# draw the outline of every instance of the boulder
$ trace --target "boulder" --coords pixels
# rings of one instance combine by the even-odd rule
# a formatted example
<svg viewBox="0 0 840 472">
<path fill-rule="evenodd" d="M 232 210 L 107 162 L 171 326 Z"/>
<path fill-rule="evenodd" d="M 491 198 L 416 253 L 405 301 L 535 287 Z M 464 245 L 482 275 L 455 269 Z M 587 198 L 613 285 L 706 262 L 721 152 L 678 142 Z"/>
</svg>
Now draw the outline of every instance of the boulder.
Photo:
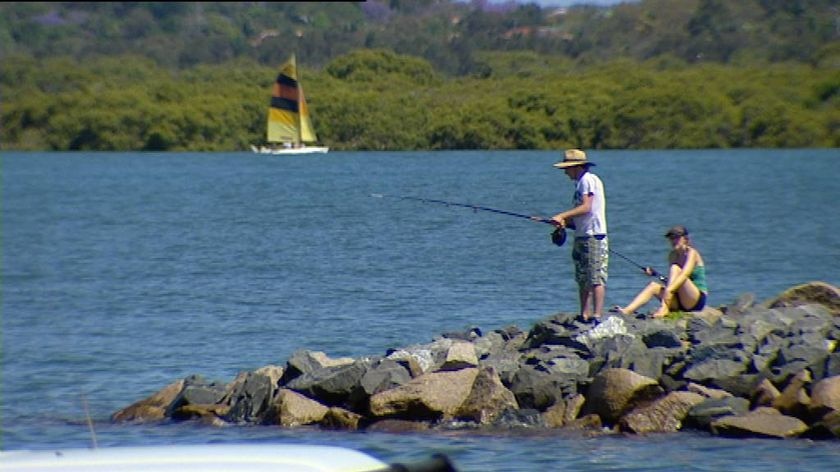
<svg viewBox="0 0 840 472">
<path fill-rule="evenodd" d="M 223 419 L 228 415 L 231 406 L 220 404 L 185 404 L 171 411 L 170 417 L 174 420 L 178 421 L 199 420 L 204 423 L 215 426 L 221 426 L 228 423 Z"/>
<path fill-rule="evenodd" d="M 719 399 L 707 399 L 691 408 L 686 419 L 686 424 L 702 429 L 707 429 L 712 422 L 722 417 L 742 415 L 749 411 L 750 403 L 747 399 L 736 397 L 728 397 Z"/>
<path fill-rule="evenodd" d="M 273 365 L 266 365 L 254 371 L 255 374 L 259 374 L 268 377 L 271 383 L 272 388 L 276 389 L 279 385 L 280 380 L 282 377 L 284 372 L 284 368 L 279 366 Z"/>
<path fill-rule="evenodd" d="M 732 394 L 724 390 L 710 388 L 705 386 L 694 383 L 688 383 L 686 390 L 690 392 L 696 393 L 706 398 L 719 399 L 725 398 L 734 396 Z"/>
<path fill-rule="evenodd" d="M 327 429 L 350 430 L 358 430 L 362 424 L 363 416 L 345 409 L 337 407 L 330 407 L 319 423 L 323 427 Z"/>
<path fill-rule="evenodd" d="M 802 370 L 794 376 L 778 397 L 773 400 L 771 406 L 784 414 L 801 418 L 806 418 L 807 409 L 811 401 L 806 389 L 811 380 L 811 376 L 809 370 Z"/>
<path fill-rule="evenodd" d="M 549 361 L 523 365 L 514 375 L 509 386 L 521 408 L 531 408 L 542 411 L 561 400 L 564 396 L 568 396 L 577 393 L 577 384 L 588 377 L 588 364 L 584 360 L 577 358 L 560 358 Z"/>
<path fill-rule="evenodd" d="M 413 377 L 418 377 L 425 374 L 439 369 L 444 363 L 450 348 L 456 341 L 447 338 L 443 338 L 427 344 L 411 346 L 400 349 L 393 349 L 388 351 L 386 358 L 399 362 L 406 366 L 410 371 Z"/>
<path fill-rule="evenodd" d="M 585 396 L 577 394 L 556 403 L 548 408 L 543 414 L 543 421 L 548 428 L 557 428 L 566 426 L 572 424 L 579 414 L 585 402 Z"/>
<path fill-rule="evenodd" d="M 227 398 L 222 402 L 230 406 L 224 418 L 227 422 L 254 422 L 259 420 L 268 407 L 274 394 L 274 388 L 270 377 L 252 372 L 240 374 L 228 389 Z"/>
<path fill-rule="evenodd" d="M 727 416 L 713 421 L 710 425 L 711 432 L 716 435 L 732 437 L 752 437 L 785 438 L 797 437 L 808 430 L 808 426 L 797 418 L 784 415 L 773 409 L 762 407 L 744 415 L 734 416 Z"/>
<path fill-rule="evenodd" d="M 404 420 L 391 418 L 385 418 L 377 421 L 369 425 L 365 430 L 372 432 L 397 433 L 409 433 L 413 432 L 426 431 L 430 429 L 430 425 L 429 422 Z"/>
<path fill-rule="evenodd" d="M 835 410 L 823 416 L 822 419 L 812 425 L 811 428 L 802 436 L 811 439 L 840 439 L 840 410 Z"/>
<path fill-rule="evenodd" d="M 824 282 L 818 281 L 815 281 L 796 286 L 786 290 L 775 298 L 766 302 L 766 306 L 770 308 L 796 306 L 812 303 L 820 304 L 825 306 L 834 317 L 840 315 L 840 288 Z"/>
<path fill-rule="evenodd" d="M 404 385 L 378 393 L 370 397 L 370 413 L 376 417 L 392 417 L 406 419 L 426 420 L 451 419 L 462 405 L 472 390 L 473 384 L 479 372 L 477 368 L 468 368 L 455 371 L 445 371 L 429 373 L 413 379 Z"/>
<path fill-rule="evenodd" d="M 185 382 L 183 379 L 173 382 L 145 399 L 136 402 L 112 414 L 111 421 L 116 422 L 143 422 L 160 421 L 165 419 L 168 406 L 172 403 L 182 390 L 184 386 Z"/>
<path fill-rule="evenodd" d="M 781 394 L 769 379 L 763 379 L 756 387 L 751 397 L 752 406 L 761 406 L 772 407 L 775 401 Z"/>
<path fill-rule="evenodd" d="M 360 381 L 360 385 L 367 397 L 386 390 L 408 383 L 412 377 L 410 372 L 403 364 L 391 359 L 381 359 L 376 362 L 365 372 Z"/>
<path fill-rule="evenodd" d="M 704 397 L 696 393 L 682 391 L 680 392 L 672 392 L 661 398 L 657 399 L 650 403 L 636 408 L 621 417 L 618 424 L 621 431 L 631 432 L 639 434 L 662 432 L 675 432 L 681 429 L 685 418 L 692 407 L 704 401 Z"/>
<path fill-rule="evenodd" d="M 631 410 L 638 405 L 650 401 L 663 395 L 664 391 L 655 380 L 626 369 L 606 369 L 595 377 L 586 394 L 587 400 L 584 409 L 584 414 L 593 413 L 598 414 L 604 423 L 613 424 L 626 412 Z"/>
<path fill-rule="evenodd" d="M 373 362 L 367 359 L 360 359 L 351 363 L 319 368 L 303 374 L 286 383 L 284 387 L 301 393 L 325 405 L 348 407 L 352 408 L 367 398 L 360 382 Z"/>
<path fill-rule="evenodd" d="M 811 402 L 809 406 L 809 412 L 812 418 L 819 419 L 832 412 L 840 411 L 840 376 L 833 376 L 819 381 L 813 385 L 811 393 Z"/>
<path fill-rule="evenodd" d="M 446 352 L 445 360 L 438 370 L 444 371 L 475 367 L 479 364 L 474 345 L 470 342 L 460 342 L 453 342 Z"/>
<path fill-rule="evenodd" d="M 498 375 L 492 367 L 487 367 L 479 370 L 468 396 L 454 414 L 455 418 L 470 420 L 483 425 L 491 424 L 506 410 L 510 409 L 517 410 L 519 406 L 513 393 L 503 385 Z"/>
<path fill-rule="evenodd" d="M 264 424 L 274 424 L 286 427 L 294 427 L 298 426 L 318 423 L 322 421 L 329 410 L 329 408 L 301 394 L 289 389 L 280 389 L 269 407 L 268 413 L 264 417 Z"/>
<path fill-rule="evenodd" d="M 179 418 L 190 419 L 192 415 L 181 416 L 176 414 L 177 410 L 185 406 L 192 405 L 202 405 L 209 406 L 221 403 L 225 399 L 228 394 L 228 387 L 218 382 L 208 382 L 200 376 L 190 376 L 184 380 L 184 387 L 168 407 L 166 411 L 166 416 L 172 418 Z"/>
<path fill-rule="evenodd" d="M 353 363 L 355 359 L 349 358 L 344 358 L 332 359 L 323 352 L 319 351 L 301 350 L 294 352 L 287 362 L 286 367 L 278 384 L 284 385 L 293 379 L 301 375 L 320 369 L 339 366 Z"/>
</svg>

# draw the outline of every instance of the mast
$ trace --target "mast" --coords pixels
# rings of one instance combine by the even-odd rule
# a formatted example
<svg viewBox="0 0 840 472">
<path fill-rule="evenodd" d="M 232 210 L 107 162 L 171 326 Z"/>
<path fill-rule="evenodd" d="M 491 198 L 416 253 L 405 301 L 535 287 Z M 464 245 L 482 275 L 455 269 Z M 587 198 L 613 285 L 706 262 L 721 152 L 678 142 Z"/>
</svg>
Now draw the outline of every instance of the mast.
<svg viewBox="0 0 840 472">
<path fill-rule="evenodd" d="M 297 123 L 297 133 L 295 147 L 300 147 L 302 144 L 303 110 L 303 106 L 301 98 L 303 96 L 302 87 L 301 75 L 296 63 L 296 56 L 293 52 L 292 56 L 297 84 L 296 91 L 297 95 L 296 99 L 298 104 Z"/>
</svg>

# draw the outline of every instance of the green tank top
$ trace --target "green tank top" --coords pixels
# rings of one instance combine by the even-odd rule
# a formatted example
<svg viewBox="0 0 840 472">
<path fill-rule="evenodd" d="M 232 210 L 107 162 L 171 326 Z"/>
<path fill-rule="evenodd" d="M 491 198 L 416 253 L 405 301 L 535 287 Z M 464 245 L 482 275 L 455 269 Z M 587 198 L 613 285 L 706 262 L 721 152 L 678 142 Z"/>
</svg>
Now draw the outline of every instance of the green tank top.
<svg viewBox="0 0 840 472">
<path fill-rule="evenodd" d="M 694 284 L 701 292 L 708 293 L 708 289 L 706 279 L 706 275 L 705 266 L 701 266 L 697 265 L 694 269 L 689 278 Z"/>
</svg>

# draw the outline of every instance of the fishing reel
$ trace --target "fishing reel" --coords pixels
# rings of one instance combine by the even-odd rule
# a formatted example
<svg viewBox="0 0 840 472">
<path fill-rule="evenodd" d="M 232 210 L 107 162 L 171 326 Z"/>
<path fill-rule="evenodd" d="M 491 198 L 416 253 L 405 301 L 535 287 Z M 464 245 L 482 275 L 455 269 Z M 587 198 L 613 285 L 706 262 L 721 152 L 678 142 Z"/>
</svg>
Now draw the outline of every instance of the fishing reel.
<svg viewBox="0 0 840 472">
<path fill-rule="evenodd" d="M 551 234 L 551 239 L 552 243 L 558 246 L 563 246 L 566 240 L 566 233 L 565 228 L 556 227 Z"/>
</svg>

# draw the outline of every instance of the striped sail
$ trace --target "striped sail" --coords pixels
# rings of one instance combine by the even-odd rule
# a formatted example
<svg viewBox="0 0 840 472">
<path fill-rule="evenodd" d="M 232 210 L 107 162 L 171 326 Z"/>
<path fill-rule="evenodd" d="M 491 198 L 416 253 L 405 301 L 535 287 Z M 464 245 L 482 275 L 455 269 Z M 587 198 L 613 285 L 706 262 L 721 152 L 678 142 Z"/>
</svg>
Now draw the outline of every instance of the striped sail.
<svg viewBox="0 0 840 472">
<path fill-rule="evenodd" d="M 267 141 L 271 143 L 286 142 L 296 143 L 305 142 L 313 142 L 317 140 L 309 115 L 302 86 L 298 81 L 295 55 L 292 55 L 290 59 L 282 66 L 273 87 L 267 123 Z"/>
</svg>

